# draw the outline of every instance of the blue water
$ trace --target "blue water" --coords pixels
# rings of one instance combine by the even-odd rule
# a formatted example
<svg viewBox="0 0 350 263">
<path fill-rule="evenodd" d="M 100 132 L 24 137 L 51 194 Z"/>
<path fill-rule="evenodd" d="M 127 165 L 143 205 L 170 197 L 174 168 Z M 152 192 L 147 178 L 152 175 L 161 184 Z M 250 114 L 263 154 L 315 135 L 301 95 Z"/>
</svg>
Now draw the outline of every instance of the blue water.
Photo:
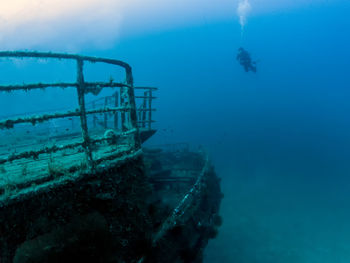
<svg viewBox="0 0 350 263">
<path fill-rule="evenodd" d="M 138 84 L 144 84 L 150 81 L 160 87 L 157 118 L 159 127 L 167 129 L 158 133 L 152 142 L 188 141 L 194 144 L 203 144 L 209 149 L 217 170 L 222 179 L 225 196 L 222 207 L 224 222 L 217 239 L 211 242 L 206 252 L 206 262 L 269 263 L 312 263 L 350 263 L 350 213 L 348 208 L 350 201 L 350 118 L 350 82 L 349 78 L 350 60 L 350 3 L 345 1 L 340 3 L 308 7 L 250 18 L 242 39 L 237 21 L 228 20 L 146 36 L 121 43 L 119 52 L 133 64 Z M 258 74 L 245 73 L 235 59 L 237 48 L 244 46 L 258 62 Z"/>
<path fill-rule="evenodd" d="M 158 132 L 149 143 L 156 144 L 179 142 L 188 142 L 195 146 L 203 145 L 210 152 L 211 158 L 222 181 L 222 186 L 225 196 L 221 210 L 224 222 L 216 239 L 210 242 L 206 254 L 206 262 L 265 263 L 350 263 L 350 102 L 350 1 L 344 0 L 250 16 L 242 37 L 240 26 L 236 17 L 212 21 L 204 19 L 196 25 L 178 27 L 125 37 L 109 49 L 97 50 L 91 48 L 81 50 L 84 54 L 109 57 L 125 60 L 132 65 L 136 85 L 149 85 L 159 87 L 156 116 Z M 236 60 L 237 49 L 243 45 L 258 62 L 258 73 L 246 73 Z"/>
</svg>

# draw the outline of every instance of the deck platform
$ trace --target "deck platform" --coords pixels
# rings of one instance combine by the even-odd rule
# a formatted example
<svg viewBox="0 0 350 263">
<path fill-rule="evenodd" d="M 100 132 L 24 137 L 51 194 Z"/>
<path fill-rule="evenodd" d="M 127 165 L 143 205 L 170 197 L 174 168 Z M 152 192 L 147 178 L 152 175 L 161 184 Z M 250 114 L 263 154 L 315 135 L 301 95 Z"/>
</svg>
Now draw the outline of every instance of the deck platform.
<svg viewBox="0 0 350 263">
<path fill-rule="evenodd" d="M 76 63 L 76 82 L 42 83 L 31 83 L 4 85 L 0 85 L 0 92 L 30 92 L 40 89 L 61 88 L 65 90 L 69 88 L 76 89 L 78 108 L 54 110 L 43 109 L 39 112 L 18 114 L 9 116 L 5 116 L 0 119 L 0 199 L 6 199 L 22 189 L 29 188 L 63 176 L 73 176 L 77 173 L 93 172 L 124 155 L 140 150 L 142 142 L 147 140 L 157 131 L 152 128 L 153 118 L 152 114 L 155 110 L 152 106 L 152 101 L 156 98 L 153 94 L 156 88 L 150 87 L 134 87 L 131 68 L 127 63 L 116 60 L 63 54 L 28 52 L 0 52 L 0 58 L 43 59 L 52 60 L 69 60 Z M 125 82 L 116 82 L 112 79 L 105 82 L 85 82 L 84 66 L 89 63 L 97 63 L 108 64 L 125 70 Z M 110 90 L 108 96 L 102 91 L 106 89 Z"/>
</svg>

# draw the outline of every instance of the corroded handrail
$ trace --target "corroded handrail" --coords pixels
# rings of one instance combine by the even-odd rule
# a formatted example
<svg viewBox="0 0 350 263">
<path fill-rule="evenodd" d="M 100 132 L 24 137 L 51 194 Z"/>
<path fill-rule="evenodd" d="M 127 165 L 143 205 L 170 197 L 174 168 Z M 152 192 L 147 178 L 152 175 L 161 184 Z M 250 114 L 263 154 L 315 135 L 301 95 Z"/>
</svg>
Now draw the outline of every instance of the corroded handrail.
<svg viewBox="0 0 350 263">
<path fill-rule="evenodd" d="M 94 62 L 101 62 L 109 64 L 111 64 L 123 67 L 126 70 L 131 71 L 131 66 L 125 62 L 119 60 L 111 59 L 96 57 L 88 56 L 84 56 L 73 54 L 56 53 L 46 52 L 38 52 L 16 51 L 0 51 L 0 57 L 27 58 L 45 58 L 66 59 L 81 60 L 85 61 Z"/>
<path fill-rule="evenodd" d="M 152 123 L 156 122 L 152 118 L 152 112 L 156 112 L 156 108 L 152 108 L 152 101 L 158 97 L 153 96 L 151 92 L 159 90 L 155 87 L 134 87 L 135 90 L 142 90 L 144 91 L 142 96 L 135 96 L 135 100 L 141 100 L 141 104 L 136 110 L 138 114 L 138 119 L 137 123 L 139 124 L 138 127 L 150 130 L 152 130 Z M 117 92 L 109 96 L 105 96 L 88 102 L 87 104 L 92 106 L 93 109 L 98 105 L 104 104 L 104 108 L 109 103 L 113 103 L 114 101 L 114 106 L 118 106 L 118 102 L 119 95 Z M 105 113 L 104 120 L 104 125 L 106 129 L 108 116 Z M 115 118 L 114 122 L 116 127 L 117 120 Z M 96 128 L 96 123 L 94 120 L 94 125 Z M 0 126 L 1 128 L 1 121 Z"/>
<path fill-rule="evenodd" d="M 82 146 L 86 154 L 86 158 L 90 168 L 94 169 L 94 161 L 92 157 L 92 145 L 99 140 L 92 140 L 89 135 L 87 124 L 87 114 L 114 112 L 121 111 L 122 130 L 124 133 L 130 131 L 134 134 L 132 146 L 136 149 L 140 149 L 140 144 L 138 136 L 136 111 L 132 71 L 131 66 L 123 61 L 97 57 L 84 56 L 72 54 L 67 54 L 44 52 L 8 51 L 1 51 L 0 58 L 37 58 L 67 60 L 75 60 L 77 64 L 76 82 L 72 83 L 35 83 L 19 85 L 0 85 L 0 92 L 10 92 L 18 90 L 29 91 L 35 89 L 44 89 L 52 87 L 57 87 L 64 88 L 73 87 L 77 89 L 78 102 L 79 108 L 74 111 L 50 114 L 45 114 L 23 118 L 7 119 L 0 122 L 0 129 L 13 129 L 15 124 L 24 123 L 31 123 L 34 125 L 38 122 L 47 121 L 51 119 L 70 117 L 75 116 L 80 117 L 83 142 L 66 145 L 64 148 Z M 84 62 L 101 63 L 106 63 L 125 68 L 125 83 L 117 83 L 112 81 L 108 82 L 85 82 L 83 70 L 84 68 Z M 85 94 L 89 93 L 98 94 L 104 88 L 113 88 L 118 86 L 121 90 L 121 103 L 120 107 L 108 107 L 87 111 L 85 105 Z M 40 150 L 21 153 L 11 156 L 6 159 L 1 159 L 0 163 L 4 163 L 8 161 L 24 158 L 28 156 L 36 158 L 40 154 L 54 152 L 63 148 L 59 147 L 47 147 Z"/>
</svg>

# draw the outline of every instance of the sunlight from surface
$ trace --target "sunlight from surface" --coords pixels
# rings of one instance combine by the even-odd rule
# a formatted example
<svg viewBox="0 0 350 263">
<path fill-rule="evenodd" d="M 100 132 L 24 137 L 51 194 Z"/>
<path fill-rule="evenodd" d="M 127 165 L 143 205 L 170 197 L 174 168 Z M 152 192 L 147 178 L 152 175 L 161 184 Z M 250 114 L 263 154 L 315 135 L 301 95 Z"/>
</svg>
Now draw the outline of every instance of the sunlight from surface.
<svg viewBox="0 0 350 263">
<path fill-rule="evenodd" d="M 0 49 L 51 49 L 66 51 L 78 51 L 84 48 L 92 48 L 105 49 L 113 46 L 123 33 L 129 34 L 161 30 L 198 23 L 206 23 L 210 20 L 235 19 L 244 24 L 250 6 L 254 7 L 253 15 L 273 10 L 311 4 L 311 1 L 289 0 L 282 1 L 270 0 L 222 0 L 215 2 L 208 0 L 130 0 L 126 1 L 120 0 L 1 0 L 0 5 Z M 240 1 L 241 3 L 237 16 L 236 10 Z M 312 3 L 323 2 L 326 0 L 317 0 Z"/>
</svg>

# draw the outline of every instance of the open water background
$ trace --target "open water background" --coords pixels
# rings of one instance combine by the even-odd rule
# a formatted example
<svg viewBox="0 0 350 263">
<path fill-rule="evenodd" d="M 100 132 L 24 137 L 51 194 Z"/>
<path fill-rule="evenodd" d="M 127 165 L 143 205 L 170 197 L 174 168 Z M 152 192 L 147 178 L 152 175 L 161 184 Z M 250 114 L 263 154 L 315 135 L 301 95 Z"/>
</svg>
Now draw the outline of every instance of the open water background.
<svg viewBox="0 0 350 263">
<path fill-rule="evenodd" d="M 156 116 L 158 132 L 149 143 L 156 144 L 179 142 L 189 142 L 195 147 L 202 145 L 210 152 L 211 158 L 222 181 L 222 188 L 225 195 L 221 210 L 223 224 L 217 239 L 211 241 L 206 252 L 206 262 L 265 263 L 346 263 L 350 262 L 350 114 L 350 1 L 329 1 L 319 5 L 307 6 L 250 17 L 242 37 L 237 18 L 208 21 L 204 17 L 200 23 L 129 36 L 121 40 L 114 46 L 103 50 L 83 49 L 81 53 L 125 60 L 133 66 L 136 85 L 159 86 Z M 236 60 L 237 49 L 242 46 L 248 50 L 257 64 L 258 70 L 256 74 L 244 72 Z M 37 101 L 15 98 L 1 101 L 2 113 L 20 112 L 33 106 Z M 48 106 L 55 104 L 55 97 L 51 96 Z M 73 98 L 66 98 L 67 103 Z"/>
</svg>

